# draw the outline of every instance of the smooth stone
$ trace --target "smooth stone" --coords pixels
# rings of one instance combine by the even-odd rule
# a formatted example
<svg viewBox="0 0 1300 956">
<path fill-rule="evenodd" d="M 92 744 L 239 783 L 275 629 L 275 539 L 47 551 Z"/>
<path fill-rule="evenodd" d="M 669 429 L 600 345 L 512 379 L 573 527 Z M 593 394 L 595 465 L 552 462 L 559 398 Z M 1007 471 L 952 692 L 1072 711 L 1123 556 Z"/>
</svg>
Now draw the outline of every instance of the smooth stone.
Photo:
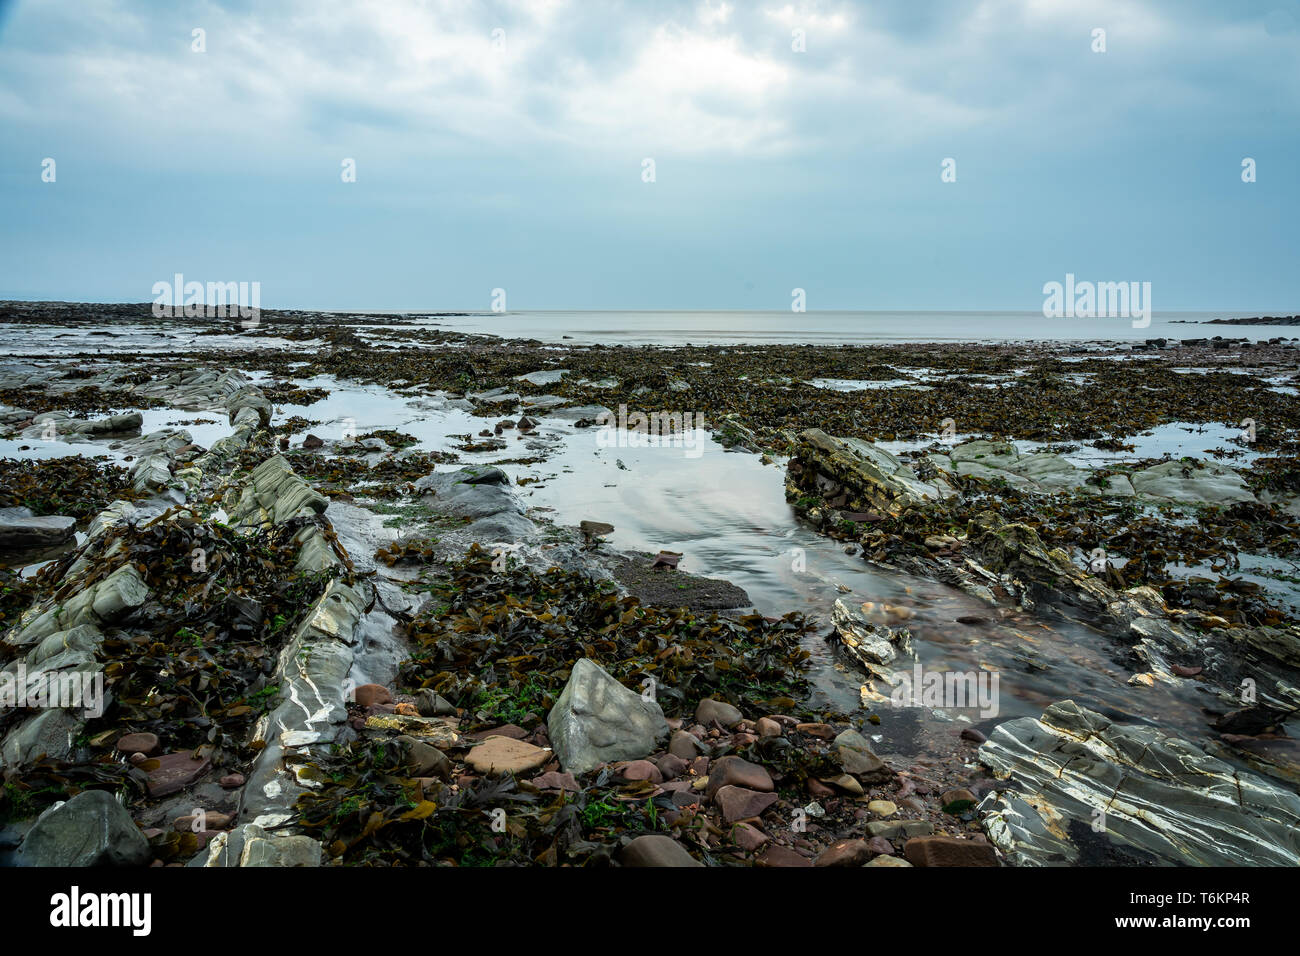
<svg viewBox="0 0 1300 956">
<path fill-rule="evenodd" d="M 629 867 L 699 867 L 703 865 L 675 840 L 663 835 L 650 834 L 637 837 L 627 844 L 618 854 L 618 861 L 621 865 Z"/>
<path fill-rule="evenodd" d="M 859 839 L 839 840 L 820 853 L 814 862 L 814 866 L 821 867 L 856 867 L 865 865 L 872 855 L 872 851 L 866 841 Z"/>
<path fill-rule="evenodd" d="M 720 788 L 713 796 L 713 803 L 720 808 L 725 822 L 730 824 L 757 817 L 778 801 L 776 793 L 762 793 L 735 786 L 728 785 Z"/>
<path fill-rule="evenodd" d="M 727 729 L 733 728 L 743 719 L 743 715 L 737 708 L 730 704 L 710 698 L 704 698 L 699 702 L 695 715 L 697 722 L 707 727 L 714 722 Z"/>
<path fill-rule="evenodd" d="M 552 758 L 552 752 L 512 738 L 496 736 L 489 738 L 482 743 L 470 749 L 465 759 L 467 764 L 477 771 L 487 774 L 523 773 L 540 768 Z"/>
</svg>

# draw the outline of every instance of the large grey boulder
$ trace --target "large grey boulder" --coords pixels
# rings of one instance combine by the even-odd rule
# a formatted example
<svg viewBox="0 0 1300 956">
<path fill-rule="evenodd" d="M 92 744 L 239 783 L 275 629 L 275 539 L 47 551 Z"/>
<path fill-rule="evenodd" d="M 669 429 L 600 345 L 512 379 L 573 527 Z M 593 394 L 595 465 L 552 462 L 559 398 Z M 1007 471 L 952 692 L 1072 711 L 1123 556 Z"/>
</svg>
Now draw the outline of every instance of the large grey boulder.
<svg viewBox="0 0 1300 956">
<path fill-rule="evenodd" d="M 467 467 L 451 472 L 438 472 L 422 477 L 414 483 L 417 494 L 434 496 L 434 508 L 449 516 L 477 519 L 508 513 L 523 514 L 524 509 L 510 488 L 508 477 L 499 468 Z"/>
<path fill-rule="evenodd" d="M 989 838 L 1013 859 L 1036 864 L 1071 858 L 1065 839 L 1065 825 L 1072 821 L 1105 833 L 1114 843 L 1153 855 L 1162 862 L 1185 865 L 1230 866 L 1300 866 L 1300 796 L 1207 754 L 1199 747 L 1149 726 L 1118 724 L 1069 700 L 1050 705 L 1040 719 L 1022 718 L 1002 723 L 979 749 L 979 759 L 997 778 L 1013 780 L 1022 798 L 983 806 Z"/>
<path fill-rule="evenodd" d="M 38 819 L 23 841 L 20 859 L 23 866 L 66 867 L 115 866 L 141 866 L 147 864 L 152 856 L 148 842 L 125 809 L 111 793 L 90 789 L 49 810 Z"/>
<path fill-rule="evenodd" d="M 566 772 L 584 773 L 604 762 L 640 759 L 653 752 L 657 742 L 667 736 L 669 728 L 659 705 L 626 688 L 592 660 L 583 657 L 574 665 L 570 678 L 548 717 L 548 732 L 552 747 Z"/>
<path fill-rule="evenodd" d="M 1178 460 L 1156 464 L 1132 475 L 1132 484 L 1139 495 L 1182 502 L 1220 504 L 1255 501 L 1255 495 L 1249 490 L 1243 477 L 1233 469 L 1213 462 Z"/>
</svg>

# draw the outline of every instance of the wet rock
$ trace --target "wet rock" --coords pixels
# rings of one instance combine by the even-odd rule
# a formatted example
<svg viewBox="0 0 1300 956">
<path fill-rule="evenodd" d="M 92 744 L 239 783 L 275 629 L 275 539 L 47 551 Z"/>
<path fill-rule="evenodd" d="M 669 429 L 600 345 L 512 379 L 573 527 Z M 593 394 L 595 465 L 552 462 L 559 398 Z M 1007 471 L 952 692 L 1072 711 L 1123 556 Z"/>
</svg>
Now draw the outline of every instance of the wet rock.
<svg viewBox="0 0 1300 956">
<path fill-rule="evenodd" d="M 1034 808 L 1013 792 L 1000 793 L 995 791 L 988 794 L 977 808 L 990 841 L 1001 850 L 1013 866 L 1065 866 L 1075 864 L 1079 858 L 1079 851 L 1066 835 L 1058 820 L 1048 824 Z"/>
<path fill-rule="evenodd" d="M 547 763 L 552 757 L 551 751 L 508 737 L 493 736 L 471 749 L 466 756 L 466 763 L 476 771 L 487 774 L 521 774 L 538 769 Z"/>
<path fill-rule="evenodd" d="M 699 702 L 695 714 L 696 721 L 706 727 L 715 722 L 722 727 L 730 729 L 736 726 L 743 718 L 742 713 L 735 707 L 730 704 L 710 698 L 705 698 Z"/>
<path fill-rule="evenodd" d="M 206 757 L 195 757 L 187 752 L 182 752 L 163 755 L 153 759 L 158 764 L 155 768 L 148 771 L 148 790 L 151 797 L 157 798 L 177 792 L 189 786 L 210 769 L 211 761 Z"/>
<path fill-rule="evenodd" d="M 965 740 L 977 743 L 982 743 L 988 739 L 981 731 L 971 727 L 964 727 L 960 733 L 960 737 Z"/>
<path fill-rule="evenodd" d="M 1210 462 L 1192 462 L 1177 460 L 1157 464 L 1132 474 L 1132 484 L 1138 494 L 1147 497 L 1191 503 L 1229 504 L 1256 500 L 1242 476 L 1229 467 Z"/>
<path fill-rule="evenodd" d="M 455 715 L 457 711 L 455 707 L 431 689 L 426 688 L 420 690 L 416 696 L 416 707 L 421 716 L 429 717 Z"/>
<path fill-rule="evenodd" d="M 152 855 L 148 842 L 123 806 L 107 791 L 87 790 L 43 813 L 23 840 L 20 859 L 23 866 L 60 867 L 123 866 L 144 866 L 150 862 Z"/>
<path fill-rule="evenodd" d="M 880 837 L 894 842 L 898 842 L 907 838 L 933 833 L 933 824 L 927 820 L 915 820 L 889 821 L 870 821 L 866 826 L 867 831 L 874 837 Z"/>
<path fill-rule="evenodd" d="M 725 756 L 711 763 L 707 793 L 711 799 L 721 787 L 732 785 L 760 792 L 771 792 L 775 789 L 771 776 L 765 768 L 736 756 Z"/>
<path fill-rule="evenodd" d="M 1023 718 L 1002 723 L 979 751 L 979 760 L 1000 779 L 1012 778 L 1041 815 L 1046 812 L 1054 819 L 1093 820 L 1095 810 L 1104 813 L 1106 834 L 1113 841 L 1150 854 L 1163 861 L 1191 865 L 1300 865 L 1300 797 L 1261 777 L 1236 769 L 1190 743 L 1149 726 L 1118 724 L 1069 700 L 1049 706 L 1041 719 Z M 1040 828 L 1031 822 L 1006 830 L 1011 852 L 1030 857 L 1062 852 L 1056 846 L 1018 850 L 1020 839 L 1032 841 Z"/>
<path fill-rule="evenodd" d="M 839 840 L 820 853 L 814 862 L 814 866 L 821 867 L 857 867 L 865 865 L 871 858 L 873 854 L 866 841 L 859 839 Z"/>
<path fill-rule="evenodd" d="M 867 810 L 883 818 L 891 817 L 898 812 L 898 807 L 893 802 L 885 800 L 874 800 L 867 803 Z"/>
<path fill-rule="evenodd" d="M 698 867 L 704 865 L 695 859 L 676 841 L 664 835 L 651 834 L 639 836 L 628 843 L 618 854 L 618 861 L 621 865 L 629 867 Z"/>
<path fill-rule="evenodd" d="M 989 843 L 940 835 L 917 836 L 907 841 L 904 850 L 907 859 L 914 867 L 995 867 L 999 865 L 994 847 Z"/>
<path fill-rule="evenodd" d="M 754 852 L 769 842 L 771 838 L 761 830 L 748 823 L 739 823 L 732 827 L 729 833 L 732 841 L 747 852 Z"/>
<path fill-rule="evenodd" d="M 522 515 L 525 510 L 511 490 L 508 479 L 499 468 L 465 467 L 452 472 L 436 472 L 417 480 L 414 487 L 417 494 L 434 496 L 437 510 L 449 516 L 476 519 L 510 513 Z"/>
<path fill-rule="evenodd" d="M 755 862 L 758 867 L 796 868 L 813 866 L 812 860 L 787 847 L 774 844 L 769 844 L 759 855 Z"/>
<path fill-rule="evenodd" d="M 121 753 L 129 754 L 140 753 L 147 755 L 151 755 L 159 749 L 160 743 L 156 734 L 144 732 L 126 734 L 119 738 L 116 744 L 116 749 Z"/>
<path fill-rule="evenodd" d="M 836 731 L 829 724 L 812 722 L 805 722 L 796 724 L 795 729 L 799 733 L 825 740 L 833 740 L 836 736 Z"/>
<path fill-rule="evenodd" d="M 777 794 L 758 792 L 731 785 L 720 787 L 713 795 L 712 801 L 721 809 L 724 821 L 729 824 L 757 817 L 778 801 Z"/>
<path fill-rule="evenodd" d="M 859 607 L 850 607 L 841 598 L 834 602 L 831 618 L 835 638 L 847 654 L 870 671 L 878 671 L 881 667 L 891 664 L 897 657 L 895 643 L 905 643 L 909 638 L 906 630 L 900 631 L 872 622 Z"/>
<path fill-rule="evenodd" d="M 231 773 L 221 777 L 219 782 L 221 787 L 228 789 L 236 789 L 244 785 L 245 781 L 244 775 L 239 773 Z"/>
<path fill-rule="evenodd" d="M 68 516 L 36 516 L 30 509 L 23 507 L 0 508 L 0 553 L 14 552 L 52 547 L 74 540 L 76 519 Z"/>
<path fill-rule="evenodd" d="M 396 737 L 396 742 L 404 748 L 406 765 L 414 777 L 436 777 L 443 780 L 450 779 L 452 770 L 451 762 L 440 750 L 426 742 L 407 735 Z"/>
<path fill-rule="evenodd" d="M 850 729 L 842 732 L 834 738 L 833 747 L 839 762 L 845 772 L 856 775 L 870 775 L 878 773 L 885 768 L 885 764 L 874 752 L 869 741 L 855 730 Z"/>
<path fill-rule="evenodd" d="M 640 759 L 654 751 L 658 740 L 667 737 L 669 728 L 659 705 L 624 687 L 592 660 L 584 658 L 576 662 L 565 687 L 547 719 L 548 734 L 557 757 L 566 771 L 577 773 L 585 772 L 604 762 Z"/>
<path fill-rule="evenodd" d="M 542 790 L 558 790 L 575 793 L 582 789 L 572 774 L 550 771 L 532 779 L 532 784 Z"/>
</svg>

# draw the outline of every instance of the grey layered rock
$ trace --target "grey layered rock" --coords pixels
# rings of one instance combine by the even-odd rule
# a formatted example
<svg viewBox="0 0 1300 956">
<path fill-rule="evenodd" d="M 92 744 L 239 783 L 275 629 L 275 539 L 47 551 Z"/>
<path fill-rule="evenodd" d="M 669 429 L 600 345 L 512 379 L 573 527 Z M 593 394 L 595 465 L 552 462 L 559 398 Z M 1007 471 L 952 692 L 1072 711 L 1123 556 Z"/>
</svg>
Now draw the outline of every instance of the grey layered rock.
<svg viewBox="0 0 1300 956">
<path fill-rule="evenodd" d="M 23 866 L 69 867 L 114 866 L 138 866 L 147 864 L 152 855 L 147 840 L 115 797 L 106 791 L 88 790 L 45 812 L 27 834 L 22 844 L 20 860 Z"/>
<path fill-rule="evenodd" d="M 591 659 L 583 658 L 574 665 L 570 678 L 547 719 L 550 743 L 566 772 L 583 773 L 604 762 L 641 759 L 653 751 L 657 742 L 668 735 L 669 728 L 659 705 L 623 686 Z"/>
<path fill-rule="evenodd" d="M 133 565 L 125 564 L 91 587 L 78 592 L 61 605 L 47 606 L 30 619 L 25 616 L 19 628 L 6 639 L 7 643 L 19 647 L 37 643 L 57 632 L 85 624 L 98 625 L 117 621 L 145 602 L 150 592 Z"/>
<path fill-rule="evenodd" d="M 258 527 L 282 523 L 293 518 L 323 513 L 328 505 L 328 499 L 312 488 L 310 484 L 298 476 L 282 456 L 274 454 L 256 467 L 234 501 L 227 506 L 233 524 L 239 527 Z"/>
<path fill-rule="evenodd" d="M 65 516 L 37 516 L 30 509 L 23 507 L 0 508 L 0 552 L 28 550 L 54 546 L 74 540 L 76 519 Z"/>
<path fill-rule="evenodd" d="M 1148 726 L 1117 724 L 1068 700 L 1049 706 L 1040 719 L 1023 718 L 1002 723 L 979 749 L 978 759 L 1000 779 L 1013 779 L 1024 795 L 1024 803 L 1012 805 L 1020 820 L 1011 820 L 1003 810 L 989 830 L 1013 856 L 1030 862 L 1066 852 L 1059 846 L 1061 821 L 1077 820 L 1090 825 L 1100 812 L 1110 839 L 1174 864 L 1221 866 L 1300 866 L 1300 796 L 1213 757 L 1191 743 Z M 1051 818 L 1034 824 L 1030 812 Z"/>
</svg>

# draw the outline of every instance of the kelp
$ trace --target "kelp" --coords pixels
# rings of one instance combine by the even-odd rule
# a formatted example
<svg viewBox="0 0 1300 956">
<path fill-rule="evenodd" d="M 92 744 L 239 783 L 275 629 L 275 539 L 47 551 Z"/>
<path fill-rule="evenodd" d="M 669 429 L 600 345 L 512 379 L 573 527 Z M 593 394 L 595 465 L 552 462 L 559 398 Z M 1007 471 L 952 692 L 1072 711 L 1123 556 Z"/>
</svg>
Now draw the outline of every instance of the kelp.
<svg viewBox="0 0 1300 956">
<path fill-rule="evenodd" d="M 245 744 L 253 722 L 275 702 L 279 688 L 269 681 L 279 649 L 337 571 L 302 574 L 294 569 L 299 547 L 294 539 L 308 523 L 333 534 L 323 516 L 294 519 L 270 529 L 248 534 L 177 511 L 170 519 L 121 528 L 116 535 L 94 540 L 84 552 L 90 569 L 53 592 L 55 602 L 104 578 L 126 563 L 133 565 L 150 590 L 150 600 L 107 632 L 99 653 L 112 702 L 102 717 L 89 722 L 87 737 L 107 749 L 118 733 L 104 734 L 105 730 L 157 733 L 166 750 L 199 749 L 217 759 L 223 752 L 228 762 L 252 757 Z M 70 566 L 76 555 L 68 555 L 48 571 L 55 580 Z"/>
<path fill-rule="evenodd" d="M 143 496 L 132 488 L 129 470 L 108 462 L 105 457 L 91 458 L 75 455 L 45 459 L 0 459 L 0 507 L 26 507 L 38 515 L 65 515 L 88 520 L 116 499 L 137 500 Z"/>
<path fill-rule="evenodd" d="M 399 679 L 411 689 L 431 688 L 448 700 L 478 715 L 485 724 L 548 711 L 558 696 L 576 659 L 590 657 L 628 687 L 654 687 L 656 698 L 668 716 L 681 715 L 706 695 L 726 700 L 747 711 L 778 710 L 807 695 L 807 653 L 799 642 L 815 625 L 796 612 L 775 619 L 753 614 L 736 617 L 697 614 L 682 608 L 644 607 L 636 598 L 619 596 L 611 582 L 595 582 L 578 573 L 552 569 L 544 573 L 520 566 L 494 571 L 492 554 L 475 544 L 451 570 L 450 580 L 434 584 L 435 602 L 406 626 L 414 654 L 402 666 Z"/>
</svg>

